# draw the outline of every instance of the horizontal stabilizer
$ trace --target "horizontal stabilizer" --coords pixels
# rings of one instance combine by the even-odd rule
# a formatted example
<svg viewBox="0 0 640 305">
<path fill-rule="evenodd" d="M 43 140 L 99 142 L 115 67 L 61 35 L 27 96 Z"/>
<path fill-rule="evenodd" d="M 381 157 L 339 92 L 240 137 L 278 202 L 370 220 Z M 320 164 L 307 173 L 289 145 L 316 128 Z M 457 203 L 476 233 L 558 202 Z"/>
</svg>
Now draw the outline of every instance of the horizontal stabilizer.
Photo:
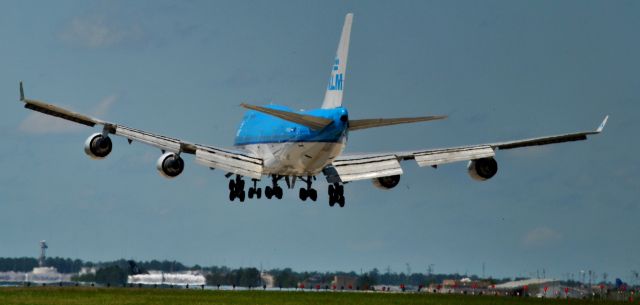
<svg viewBox="0 0 640 305">
<path fill-rule="evenodd" d="M 327 126 L 333 122 L 332 120 L 325 118 L 315 116 L 307 115 L 300 114 L 287 111 L 279 110 L 246 104 L 242 103 L 241 106 L 248 109 L 268 114 L 279 118 L 285 120 L 296 123 L 301 125 L 306 126 L 314 130 L 319 130 Z"/>
<path fill-rule="evenodd" d="M 447 118 L 447 116 L 427 116 L 423 117 L 396 118 L 387 119 L 381 118 L 373 119 L 349 120 L 349 129 L 350 131 L 369 128 L 402 124 L 420 122 L 438 120 Z"/>
</svg>

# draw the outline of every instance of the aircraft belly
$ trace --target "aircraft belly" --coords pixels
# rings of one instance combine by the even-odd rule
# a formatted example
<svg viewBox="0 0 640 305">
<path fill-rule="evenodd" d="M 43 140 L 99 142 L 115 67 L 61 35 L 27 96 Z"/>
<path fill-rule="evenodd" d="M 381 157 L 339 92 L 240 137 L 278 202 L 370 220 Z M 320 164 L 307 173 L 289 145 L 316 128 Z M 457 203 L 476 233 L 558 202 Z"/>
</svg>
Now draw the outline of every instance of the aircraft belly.
<svg viewBox="0 0 640 305">
<path fill-rule="evenodd" d="M 294 176 L 298 176 L 317 175 L 327 165 L 340 154 L 344 148 L 344 143 L 314 142 L 289 142 L 285 143 L 277 143 L 255 144 L 244 146 L 243 148 L 264 159 L 263 174 L 272 174 Z"/>
</svg>

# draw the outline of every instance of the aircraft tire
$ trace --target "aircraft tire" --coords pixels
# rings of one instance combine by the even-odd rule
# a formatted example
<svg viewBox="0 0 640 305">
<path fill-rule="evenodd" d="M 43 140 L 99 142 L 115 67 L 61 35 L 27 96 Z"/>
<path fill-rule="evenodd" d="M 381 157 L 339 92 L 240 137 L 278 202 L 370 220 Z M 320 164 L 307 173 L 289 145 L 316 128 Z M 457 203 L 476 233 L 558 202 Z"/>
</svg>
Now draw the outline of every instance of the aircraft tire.
<svg viewBox="0 0 640 305">
<path fill-rule="evenodd" d="M 308 192 L 309 197 L 312 201 L 316 201 L 317 199 L 317 191 L 314 189 L 310 189 Z"/>
<path fill-rule="evenodd" d="M 250 187 L 248 190 L 248 198 L 252 199 L 254 197 L 254 193 L 255 191 L 253 187 Z"/>
<path fill-rule="evenodd" d="M 238 197 L 240 201 L 240 202 L 244 202 L 245 198 L 245 192 L 244 190 L 240 192 L 238 196 Z"/>
<path fill-rule="evenodd" d="M 274 194 L 277 199 L 282 199 L 283 193 L 283 189 L 280 187 L 276 187 L 274 190 Z"/>
<path fill-rule="evenodd" d="M 300 188 L 299 193 L 299 197 L 302 201 L 306 201 L 307 197 L 308 197 L 307 190 L 304 188 Z"/>
<path fill-rule="evenodd" d="M 229 179 L 229 190 L 232 191 L 235 189 L 235 180 L 231 179 L 230 181 Z"/>
<path fill-rule="evenodd" d="M 235 193 L 231 191 L 230 193 L 229 191 L 229 200 L 233 202 L 235 199 Z"/>
<path fill-rule="evenodd" d="M 267 199 L 271 199 L 273 195 L 272 188 L 270 186 L 266 186 L 265 191 L 265 195 Z"/>
<path fill-rule="evenodd" d="M 262 190 L 261 188 L 258 188 L 256 192 L 256 198 L 259 199 L 261 198 Z"/>
<path fill-rule="evenodd" d="M 338 203 L 341 208 L 344 207 L 345 203 L 345 199 L 344 196 L 340 196 L 340 198 L 339 198 L 337 203 Z"/>
</svg>

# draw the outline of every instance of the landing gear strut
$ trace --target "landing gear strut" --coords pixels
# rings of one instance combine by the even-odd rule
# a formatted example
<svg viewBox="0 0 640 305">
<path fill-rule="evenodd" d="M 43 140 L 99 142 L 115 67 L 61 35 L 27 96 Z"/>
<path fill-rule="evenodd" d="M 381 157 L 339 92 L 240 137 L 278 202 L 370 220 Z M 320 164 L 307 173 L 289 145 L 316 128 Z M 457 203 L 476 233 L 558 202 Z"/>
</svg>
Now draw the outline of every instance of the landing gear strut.
<svg viewBox="0 0 640 305">
<path fill-rule="evenodd" d="M 254 194 L 257 199 L 260 199 L 261 197 L 262 192 L 261 188 L 258 188 L 257 185 L 257 181 L 260 181 L 257 179 L 252 179 L 253 185 L 253 186 L 248 189 L 248 196 L 250 199 L 254 197 Z"/>
<path fill-rule="evenodd" d="M 312 185 L 312 180 L 316 178 L 315 177 L 309 176 L 305 179 L 301 178 L 299 179 L 301 180 L 307 184 L 306 188 L 301 188 L 299 192 L 299 197 L 302 201 L 306 201 L 308 197 L 310 200 L 315 201 L 317 200 L 317 191 L 311 187 Z"/>
<path fill-rule="evenodd" d="M 229 197 L 230 201 L 234 201 L 236 197 L 237 198 L 241 201 L 239 202 L 244 202 L 245 198 L 245 193 L 244 186 L 245 188 L 245 183 L 241 176 L 240 175 L 236 175 L 235 179 L 231 179 L 229 182 Z"/>
<path fill-rule="evenodd" d="M 272 175 L 272 185 L 274 186 L 269 186 L 265 187 L 265 197 L 266 195 L 267 199 L 271 199 L 274 195 L 277 199 L 281 199 L 283 195 L 283 189 L 277 185 L 278 179 L 279 181 L 282 177 L 283 176 Z"/>
<path fill-rule="evenodd" d="M 329 204 L 332 208 L 337 202 L 340 207 L 344 207 L 345 203 L 344 190 L 344 186 L 339 184 L 338 182 L 328 186 Z"/>
</svg>

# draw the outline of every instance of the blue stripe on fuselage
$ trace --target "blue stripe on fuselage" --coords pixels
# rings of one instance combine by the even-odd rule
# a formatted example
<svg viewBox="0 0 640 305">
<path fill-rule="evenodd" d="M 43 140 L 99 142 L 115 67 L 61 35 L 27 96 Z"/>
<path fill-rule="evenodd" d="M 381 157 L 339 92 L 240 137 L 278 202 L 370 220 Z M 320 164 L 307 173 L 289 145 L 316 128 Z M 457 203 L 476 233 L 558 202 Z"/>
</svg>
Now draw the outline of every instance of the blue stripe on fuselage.
<svg viewBox="0 0 640 305">
<path fill-rule="evenodd" d="M 237 131 L 234 145 L 238 146 L 245 145 L 267 143 L 304 142 L 341 142 L 347 134 L 348 117 L 348 113 L 346 109 L 341 107 L 332 109 L 317 109 L 306 111 L 295 111 L 285 106 L 273 105 L 269 105 L 264 107 L 331 119 L 334 122 L 321 130 L 313 130 L 308 127 L 253 110 L 246 111 L 242 121 Z"/>
</svg>

